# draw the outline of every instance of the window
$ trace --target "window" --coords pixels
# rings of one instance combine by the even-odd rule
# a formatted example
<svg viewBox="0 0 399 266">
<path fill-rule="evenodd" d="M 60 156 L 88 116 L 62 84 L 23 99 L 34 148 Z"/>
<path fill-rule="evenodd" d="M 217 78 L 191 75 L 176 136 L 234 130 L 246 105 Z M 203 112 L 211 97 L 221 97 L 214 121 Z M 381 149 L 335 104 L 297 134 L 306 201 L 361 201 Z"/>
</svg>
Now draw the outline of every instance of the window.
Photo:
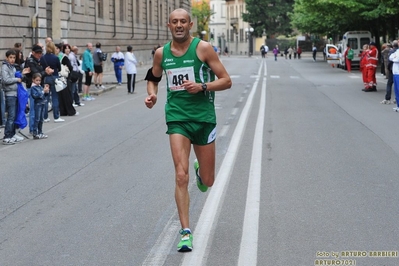
<svg viewBox="0 0 399 266">
<path fill-rule="evenodd" d="M 360 49 L 362 49 L 363 45 L 371 43 L 370 42 L 370 38 L 366 37 L 362 37 L 364 38 L 360 38 Z M 356 49 L 358 48 L 355 48 L 351 46 L 351 48 Z"/>
<path fill-rule="evenodd" d="M 159 9 L 159 25 L 163 26 L 164 25 L 163 16 L 163 7 L 161 3 Z"/>
<path fill-rule="evenodd" d="M 103 8 L 103 1 L 101 0 L 97 0 L 97 15 L 99 18 L 103 18 L 104 17 L 103 14 L 104 13 Z"/>
<path fill-rule="evenodd" d="M 348 38 L 348 43 L 352 49 L 358 49 L 358 39 L 356 38 Z M 346 49 L 346 47 L 343 48 Z"/>
<path fill-rule="evenodd" d="M 140 0 L 136 0 L 135 3 L 136 1 L 136 10 L 135 8 L 136 14 L 136 22 L 139 23 L 140 23 Z"/>
<path fill-rule="evenodd" d="M 153 14 L 152 10 L 153 12 L 152 7 L 152 1 L 150 0 L 149 3 L 149 17 L 148 22 L 149 20 L 149 25 L 152 25 L 152 19 L 153 15 L 152 12 Z"/>
<path fill-rule="evenodd" d="M 124 0 L 120 0 L 120 7 L 119 5 L 120 13 L 119 11 L 120 15 L 120 21 L 124 21 L 125 19 L 125 5 Z"/>
</svg>

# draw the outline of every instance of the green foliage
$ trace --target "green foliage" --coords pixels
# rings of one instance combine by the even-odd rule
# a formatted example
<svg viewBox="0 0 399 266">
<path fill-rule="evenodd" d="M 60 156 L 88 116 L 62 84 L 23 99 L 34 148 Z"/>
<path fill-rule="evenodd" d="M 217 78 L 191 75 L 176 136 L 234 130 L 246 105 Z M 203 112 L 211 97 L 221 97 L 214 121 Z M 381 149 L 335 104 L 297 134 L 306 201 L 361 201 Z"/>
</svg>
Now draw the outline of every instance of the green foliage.
<svg viewBox="0 0 399 266">
<path fill-rule="evenodd" d="M 296 0 L 294 6 L 293 12 L 289 16 L 291 20 L 292 26 L 303 32 L 327 35 L 341 34 L 348 30 L 369 30 L 375 33 L 387 31 L 391 31 L 392 24 L 398 24 L 397 14 L 399 13 L 399 6 L 395 0 L 306 0 Z"/>
<path fill-rule="evenodd" d="M 279 34 L 288 35 L 292 33 L 292 28 L 290 22 L 289 13 L 292 12 L 292 7 L 295 0 L 245 0 L 247 13 L 243 13 L 243 20 L 247 22 L 255 29 L 254 34 L 257 36 L 261 36 L 264 30 L 265 30 L 268 35 L 272 35 Z"/>
<path fill-rule="evenodd" d="M 197 32 L 198 36 L 201 36 L 201 32 L 205 30 L 206 31 L 208 32 L 208 23 L 211 17 L 211 16 L 215 14 L 210 8 L 209 4 L 207 2 L 203 1 L 201 2 L 197 2 L 193 3 L 191 11 L 192 15 L 192 16 L 197 18 Z"/>
</svg>

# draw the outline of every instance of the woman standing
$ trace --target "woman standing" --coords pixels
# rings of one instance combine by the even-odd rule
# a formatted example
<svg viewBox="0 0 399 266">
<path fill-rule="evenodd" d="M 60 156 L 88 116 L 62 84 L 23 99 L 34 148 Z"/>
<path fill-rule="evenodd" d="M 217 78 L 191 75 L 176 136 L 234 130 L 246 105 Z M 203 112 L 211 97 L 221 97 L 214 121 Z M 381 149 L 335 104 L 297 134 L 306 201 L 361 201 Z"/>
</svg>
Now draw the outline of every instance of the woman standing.
<svg viewBox="0 0 399 266">
<path fill-rule="evenodd" d="M 48 42 L 46 45 L 46 54 L 40 58 L 40 63 L 45 70 L 48 66 L 52 69 L 47 73 L 52 73 L 44 76 L 44 84 L 49 84 L 50 88 L 51 97 L 53 113 L 54 121 L 55 123 L 64 122 L 64 119 L 60 118 L 59 105 L 59 99 L 58 94 L 55 88 L 55 79 L 59 77 L 59 71 L 61 71 L 61 66 L 60 61 L 55 54 L 55 50 L 56 50 L 55 46 L 53 42 Z M 44 118 L 44 122 L 49 122 L 50 120 L 48 117 L 48 105 L 45 105 Z M 49 100 L 49 96 L 47 96 L 47 101 Z"/>
<path fill-rule="evenodd" d="M 127 52 L 125 55 L 125 66 L 127 74 L 127 87 L 128 93 L 133 94 L 135 89 L 135 82 L 137 71 L 136 64 L 137 66 L 137 61 L 132 51 L 132 46 L 129 45 L 127 48 Z"/>
<path fill-rule="evenodd" d="M 63 116 L 70 116 L 79 115 L 79 114 L 75 109 L 73 106 L 71 83 L 69 79 L 70 73 L 72 72 L 73 68 L 67 55 L 68 54 L 70 53 L 71 47 L 67 44 L 66 43 L 63 47 L 61 44 L 56 44 L 56 48 L 55 52 L 59 59 L 61 64 L 62 65 L 66 66 L 69 70 L 69 75 L 67 78 L 67 87 L 64 89 L 58 92 L 59 98 L 59 105 L 60 115 Z M 66 51 L 65 55 L 64 51 Z"/>
</svg>

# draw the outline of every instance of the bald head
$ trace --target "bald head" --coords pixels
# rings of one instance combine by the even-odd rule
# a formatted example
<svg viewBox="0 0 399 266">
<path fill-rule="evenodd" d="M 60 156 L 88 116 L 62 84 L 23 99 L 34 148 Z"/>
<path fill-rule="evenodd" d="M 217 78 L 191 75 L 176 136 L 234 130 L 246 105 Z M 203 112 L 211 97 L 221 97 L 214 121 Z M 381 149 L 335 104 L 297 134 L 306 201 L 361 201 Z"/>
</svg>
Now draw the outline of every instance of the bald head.
<svg viewBox="0 0 399 266">
<path fill-rule="evenodd" d="M 171 19 L 176 16 L 186 16 L 186 17 L 189 23 L 190 21 L 191 23 L 191 17 L 189 13 L 185 9 L 179 8 L 177 9 L 176 9 L 170 13 L 169 18 L 169 22 L 171 22 Z"/>
</svg>

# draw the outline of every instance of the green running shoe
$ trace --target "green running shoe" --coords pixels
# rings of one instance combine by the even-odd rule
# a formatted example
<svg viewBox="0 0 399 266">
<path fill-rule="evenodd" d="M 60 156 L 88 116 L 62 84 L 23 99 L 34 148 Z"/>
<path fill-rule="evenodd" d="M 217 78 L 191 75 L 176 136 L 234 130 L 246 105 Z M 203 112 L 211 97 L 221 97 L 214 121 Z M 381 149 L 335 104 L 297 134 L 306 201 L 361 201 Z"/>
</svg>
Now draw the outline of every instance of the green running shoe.
<svg viewBox="0 0 399 266">
<path fill-rule="evenodd" d="M 196 176 L 197 186 L 201 192 L 206 192 L 208 188 L 207 186 L 203 184 L 199 174 L 199 164 L 197 159 L 195 159 L 194 164 L 194 168 Z"/>
<path fill-rule="evenodd" d="M 181 239 L 177 247 L 177 251 L 182 252 L 188 252 L 192 251 L 193 245 L 192 246 L 193 239 L 193 235 L 192 237 L 191 231 L 182 229 L 178 232 L 181 234 Z"/>
</svg>

